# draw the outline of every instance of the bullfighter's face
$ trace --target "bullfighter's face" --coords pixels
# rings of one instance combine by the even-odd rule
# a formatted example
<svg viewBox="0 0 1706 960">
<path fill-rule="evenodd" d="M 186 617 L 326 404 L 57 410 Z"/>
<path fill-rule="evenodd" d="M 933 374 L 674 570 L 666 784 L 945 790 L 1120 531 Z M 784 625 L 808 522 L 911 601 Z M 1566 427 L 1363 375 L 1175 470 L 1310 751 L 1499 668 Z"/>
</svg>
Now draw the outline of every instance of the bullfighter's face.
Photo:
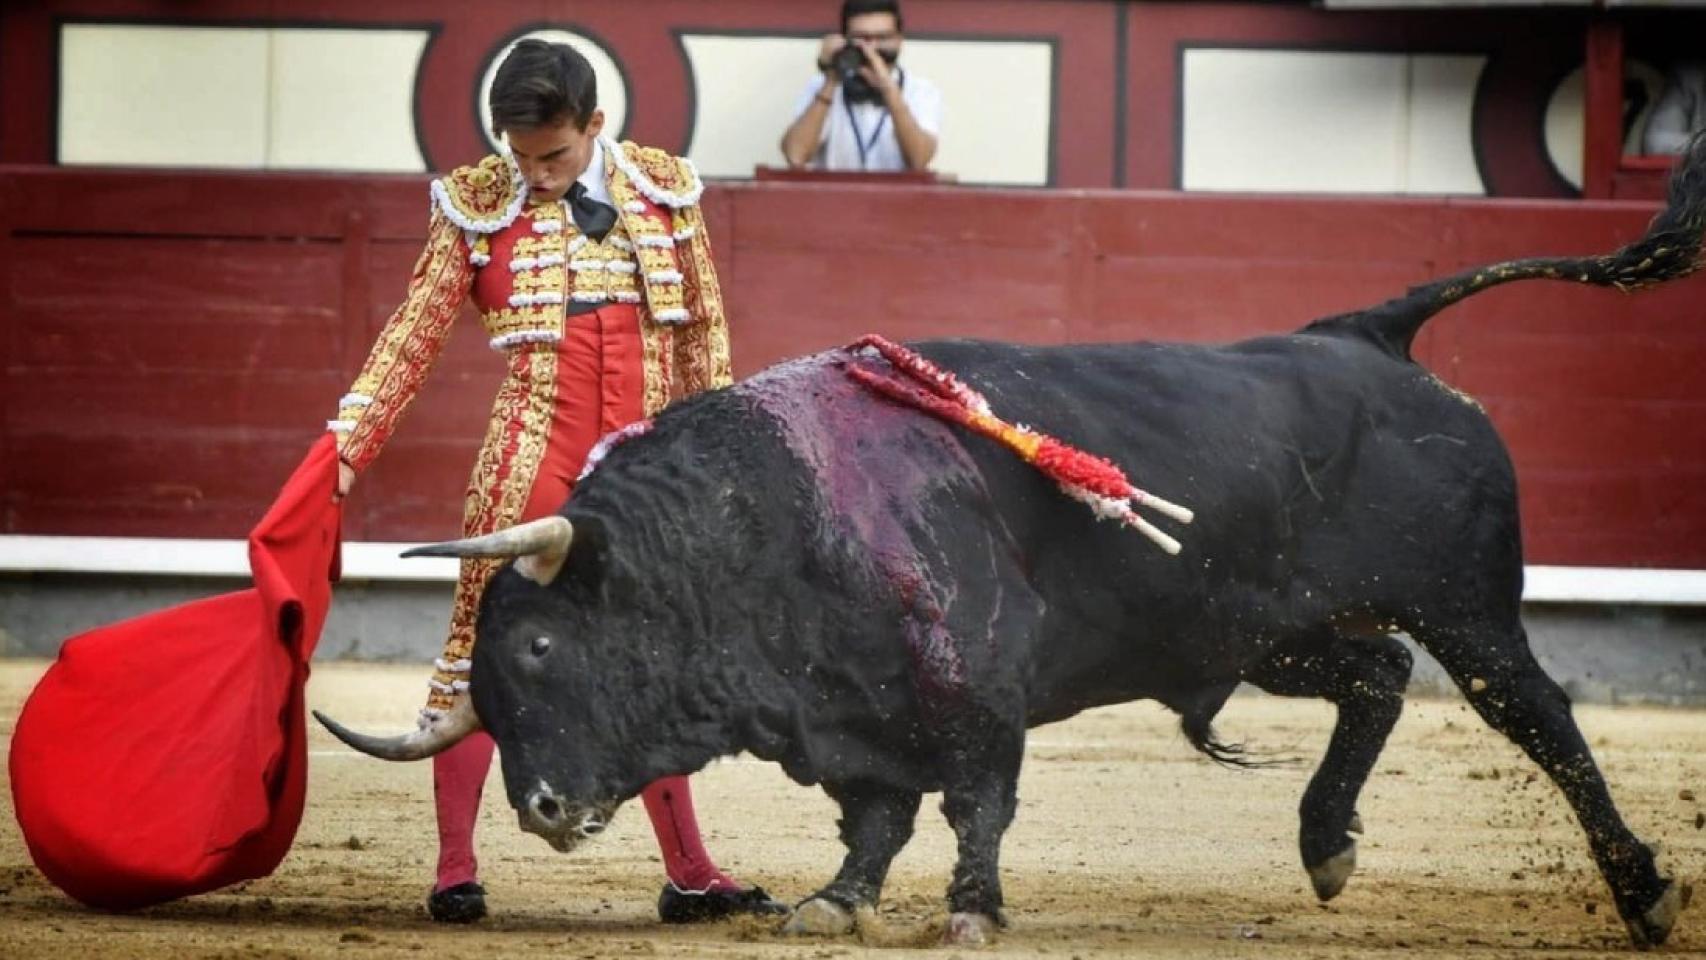
<svg viewBox="0 0 1706 960">
<path fill-rule="evenodd" d="M 516 164 L 527 183 L 530 199 L 537 202 L 555 202 L 562 199 L 574 182 L 587 170 L 604 124 L 604 111 L 596 108 L 584 129 L 567 119 L 555 124 L 505 131 L 506 137 Z"/>
<path fill-rule="evenodd" d="M 598 692 L 595 673 L 588 666 L 587 644 L 577 642 L 577 623 L 585 629 L 585 617 L 577 617 L 556 590 L 535 585 L 507 568 L 491 581 L 481 612 L 469 688 L 477 715 L 498 744 L 507 793 L 523 830 L 540 836 L 563 853 L 600 834 L 610 822 L 619 801 L 599 785 L 609 780 L 605 765 L 590 751 L 585 734 L 595 717 Z"/>
</svg>

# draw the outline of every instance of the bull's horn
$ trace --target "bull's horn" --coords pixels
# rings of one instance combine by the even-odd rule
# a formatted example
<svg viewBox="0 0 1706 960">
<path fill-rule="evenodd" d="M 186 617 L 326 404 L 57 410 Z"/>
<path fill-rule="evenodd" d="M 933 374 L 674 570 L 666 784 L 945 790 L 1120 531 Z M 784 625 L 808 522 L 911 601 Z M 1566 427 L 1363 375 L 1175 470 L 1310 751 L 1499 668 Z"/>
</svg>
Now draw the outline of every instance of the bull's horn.
<svg viewBox="0 0 1706 960">
<path fill-rule="evenodd" d="M 554 515 L 518 525 L 484 536 L 417 547 L 403 552 L 402 557 L 514 558 L 547 553 L 567 553 L 572 542 L 573 527 L 565 517 Z"/>
<path fill-rule="evenodd" d="M 380 737 L 362 734 L 350 730 L 316 710 L 312 715 L 338 739 L 355 750 L 377 758 L 395 761 L 412 761 L 431 757 L 448 749 L 481 727 L 467 693 L 456 697 L 451 710 L 442 716 L 424 723 L 412 733 L 394 737 Z"/>
<path fill-rule="evenodd" d="M 553 515 L 505 529 L 488 535 L 413 548 L 403 553 L 404 557 L 517 558 L 516 571 L 542 585 L 550 583 L 560 570 L 572 544 L 573 530 L 570 521 L 561 516 Z"/>
</svg>

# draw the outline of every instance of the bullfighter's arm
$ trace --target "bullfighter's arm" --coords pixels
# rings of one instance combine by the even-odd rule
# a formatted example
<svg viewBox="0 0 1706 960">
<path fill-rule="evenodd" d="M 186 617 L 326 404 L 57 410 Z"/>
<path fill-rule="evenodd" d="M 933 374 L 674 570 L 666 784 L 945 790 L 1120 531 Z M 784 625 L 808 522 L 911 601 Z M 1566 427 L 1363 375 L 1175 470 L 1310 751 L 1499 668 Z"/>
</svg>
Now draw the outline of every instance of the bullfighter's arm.
<svg viewBox="0 0 1706 960">
<path fill-rule="evenodd" d="M 474 272 L 462 230 L 436 205 L 431 218 L 426 246 L 414 268 L 406 297 L 384 326 L 348 393 L 340 400 L 338 418 L 328 425 L 338 435 L 339 456 L 355 470 L 362 471 L 376 456 L 440 354 L 454 320 L 471 288 Z"/>
<path fill-rule="evenodd" d="M 690 315 L 689 322 L 676 330 L 674 341 L 676 375 L 682 396 L 729 385 L 732 381 L 728 328 L 719 283 L 701 207 L 696 204 L 675 210 L 674 218 L 680 266 L 684 279 L 686 305 Z"/>
</svg>

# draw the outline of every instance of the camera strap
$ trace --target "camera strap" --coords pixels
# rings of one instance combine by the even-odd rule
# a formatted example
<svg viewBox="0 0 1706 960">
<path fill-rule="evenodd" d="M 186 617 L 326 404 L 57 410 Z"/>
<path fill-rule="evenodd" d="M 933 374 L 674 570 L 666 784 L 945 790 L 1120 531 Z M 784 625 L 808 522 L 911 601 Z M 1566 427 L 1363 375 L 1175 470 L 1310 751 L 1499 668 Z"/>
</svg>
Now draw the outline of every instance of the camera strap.
<svg viewBox="0 0 1706 960">
<path fill-rule="evenodd" d="M 852 102 L 844 94 L 842 101 L 860 158 L 860 170 L 868 170 L 868 157 L 890 120 L 890 113 L 885 107 L 868 140 L 861 133 Z M 897 84 L 904 92 L 905 74 L 897 68 Z"/>
</svg>

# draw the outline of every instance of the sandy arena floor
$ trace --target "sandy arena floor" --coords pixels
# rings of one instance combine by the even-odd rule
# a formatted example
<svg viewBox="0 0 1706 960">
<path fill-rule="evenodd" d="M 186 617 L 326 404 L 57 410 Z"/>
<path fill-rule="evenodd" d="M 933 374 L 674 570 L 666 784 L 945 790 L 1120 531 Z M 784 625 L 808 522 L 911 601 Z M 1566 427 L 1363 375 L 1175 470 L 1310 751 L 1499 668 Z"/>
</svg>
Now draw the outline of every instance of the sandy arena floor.
<svg viewBox="0 0 1706 960">
<path fill-rule="evenodd" d="M 1249 772 L 1220 769 L 1189 750 L 1170 715 L 1148 703 L 1099 711 L 1032 733 L 1017 822 L 1007 836 L 1003 860 L 1011 926 L 989 956 L 1208 958 L 1627 956 L 1628 942 L 1563 800 L 1520 754 L 1456 702 L 1411 703 L 1359 804 L 1367 828 L 1358 876 L 1332 905 L 1315 903 L 1295 852 L 1296 800 L 1325 743 L 1333 712 L 1326 704 L 1241 696 L 1221 719 L 1222 733 L 1268 752 L 1303 757 L 1302 765 Z M 0 957 L 257 958 L 489 957 L 620 958 L 654 955 L 820 960 L 870 952 L 950 958 L 973 951 L 932 947 L 944 919 L 942 901 L 954 843 L 933 801 L 926 801 L 917 836 L 895 865 L 882 909 L 855 940 L 794 940 L 757 921 L 681 929 L 657 925 L 653 905 L 662 876 L 642 810 L 634 803 L 588 851 L 564 857 L 515 827 L 494 768 L 481 825 L 484 876 L 493 915 L 475 928 L 446 929 L 427 921 L 423 903 L 434 851 L 428 764 L 392 765 L 351 754 L 315 727 L 308 808 L 294 851 L 274 877 L 125 917 L 92 912 L 63 897 L 32 868 L 4 791 L 0 821 Z M 1685 881 L 1706 877 L 1706 712 L 1586 707 L 1577 711 L 1625 816 L 1644 839 L 1660 841 L 1667 870 Z M 727 866 L 790 901 L 808 894 L 833 874 L 841 856 L 832 804 L 818 791 L 797 787 L 772 766 L 742 759 L 722 762 L 695 779 L 699 806 L 712 850 Z M 310 702 L 359 727 L 399 730 L 412 714 L 426 675 L 420 668 L 327 665 L 316 672 Z M 45 664 L 0 660 L 0 730 L 8 740 L 24 696 Z M 1664 954 L 1706 956 L 1706 909 L 1685 911 Z"/>
</svg>

